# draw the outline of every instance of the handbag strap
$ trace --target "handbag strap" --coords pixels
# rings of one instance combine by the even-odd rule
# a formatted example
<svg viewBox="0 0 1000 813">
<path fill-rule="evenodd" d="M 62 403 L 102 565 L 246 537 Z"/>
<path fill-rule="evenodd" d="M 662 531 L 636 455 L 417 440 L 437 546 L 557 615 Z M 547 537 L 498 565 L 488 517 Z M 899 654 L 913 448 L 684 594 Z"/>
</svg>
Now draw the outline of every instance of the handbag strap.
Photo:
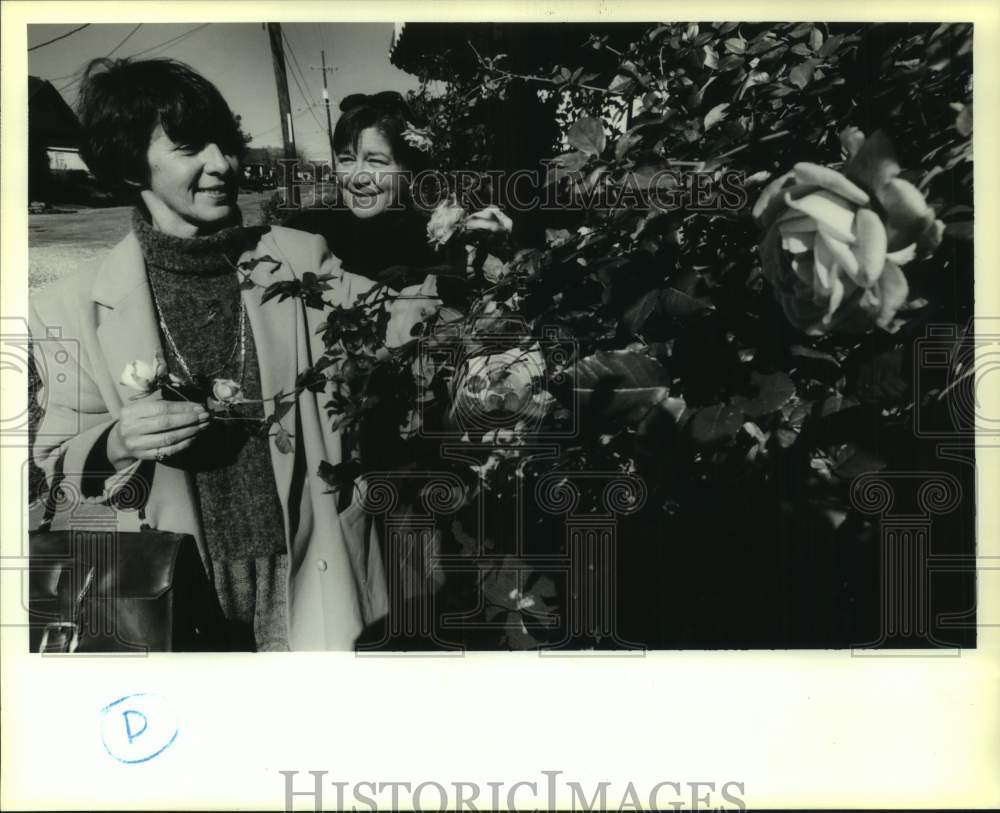
<svg viewBox="0 0 1000 813">
<path fill-rule="evenodd" d="M 39 653 L 72 653 L 76 651 L 79 645 L 80 630 L 83 622 L 83 612 L 84 602 L 94 582 L 96 571 L 95 567 L 90 567 L 85 578 L 83 586 L 76 595 L 71 597 L 73 602 L 71 607 L 67 608 L 65 615 L 72 620 L 62 620 L 49 623 L 45 626 L 39 648 Z M 61 580 L 66 571 L 60 574 Z"/>
<path fill-rule="evenodd" d="M 58 496 L 59 490 L 64 479 L 63 464 L 61 456 L 56 464 L 55 470 L 51 484 L 46 494 L 43 512 L 43 517 L 37 529 L 40 532 L 47 532 L 51 529 L 51 525 L 57 508 Z"/>
<path fill-rule="evenodd" d="M 62 483 L 65 477 L 61 458 L 57 464 L 51 485 L 46 495 L 42 518 L 36 530 L 40 532 L 47 532 L 51 530 L 51 525 L 58 507 L 58 496 Z M 138 510 L 138 516 L 140 523 L 140 531 L 152 530 L 147 520 L 145 505 L 141 505 Z"/>
</svg>

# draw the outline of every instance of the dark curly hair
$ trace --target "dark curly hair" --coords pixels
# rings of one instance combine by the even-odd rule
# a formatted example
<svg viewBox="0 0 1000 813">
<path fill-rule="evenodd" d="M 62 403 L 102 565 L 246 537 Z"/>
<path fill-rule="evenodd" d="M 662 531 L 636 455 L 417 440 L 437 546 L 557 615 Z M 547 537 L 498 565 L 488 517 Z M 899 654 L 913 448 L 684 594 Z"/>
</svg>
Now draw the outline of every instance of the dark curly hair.
<svg viewBox="0 0 1000 813">
<path fill-rule="evenodd" d="M 345 97 L 340 105 L 341 114 L 334 129 L 333 138 L 334 151 L 339 154 L 343 150 L 356 147 L 362 131 L 374 127 L 383 135 L 392 147 L 395 159 L 408 170 L 415 173 L 427 168 L 426 155 L 408 144 L 402 134 L 411 124 L 419 128 L 423 123 L 398 92 L 386 91 L 376 94 L 352 94 Z"/>
<path fill-rule="evenodd" d="M 214 143 L 226 154 L 244 158 L 247 140 L 230 108 L 215 85 L 183 63 L 169 59 L 136 60 L 99 58 L 90 62 L 84 71 L 78 107 L 84 134 L 81 156 L 98 179 L 111 188 L 121 190 L 135 184 L 147 186 L 149 173 L 146 155 L 154 129 L 159 124 L 174 143 L 192 147 Z"/>
</svg>

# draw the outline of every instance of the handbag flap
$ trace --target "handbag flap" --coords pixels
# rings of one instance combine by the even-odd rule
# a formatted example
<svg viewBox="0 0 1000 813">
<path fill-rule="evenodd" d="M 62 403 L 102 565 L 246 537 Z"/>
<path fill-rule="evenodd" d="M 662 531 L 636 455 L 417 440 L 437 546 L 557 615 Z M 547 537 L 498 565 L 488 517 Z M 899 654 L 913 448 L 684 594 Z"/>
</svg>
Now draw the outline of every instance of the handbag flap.
<svg viewBox="0 0 1000 813">
<path fill-rule="evenodd" d="M 30 593 L 32 599 L 58 598 L 60 577 L 64 570 L 79 570 L 72 581 L 82 585 L 92 570 L 93 578 L 88 588 L 91 594 L 103 598 L 158 599 L 173 587 L 178 560 L 200 562 L 194 538 L 187 534 L 177 534 L 158 531 L 120 532 L 97 529 L 76 529 L 67 531 L 32 532 L 29 536 L 29 552 L 31 563 Z"/>
</svg>

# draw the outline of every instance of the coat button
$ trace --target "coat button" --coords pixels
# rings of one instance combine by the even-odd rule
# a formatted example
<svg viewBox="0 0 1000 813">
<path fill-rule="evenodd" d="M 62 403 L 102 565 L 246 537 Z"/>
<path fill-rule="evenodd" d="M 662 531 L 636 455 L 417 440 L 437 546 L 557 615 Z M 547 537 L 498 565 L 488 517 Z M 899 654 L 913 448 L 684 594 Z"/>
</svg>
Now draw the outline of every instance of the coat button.
<svg viewBox="0 0 1000 813">
<path fill-rule="evenodd" d="M 327 562 L 323 559 L 319 559 L 317 562 L 317 567 L 319 571 L 326 571 L 328 566 Z"/>
</svg>

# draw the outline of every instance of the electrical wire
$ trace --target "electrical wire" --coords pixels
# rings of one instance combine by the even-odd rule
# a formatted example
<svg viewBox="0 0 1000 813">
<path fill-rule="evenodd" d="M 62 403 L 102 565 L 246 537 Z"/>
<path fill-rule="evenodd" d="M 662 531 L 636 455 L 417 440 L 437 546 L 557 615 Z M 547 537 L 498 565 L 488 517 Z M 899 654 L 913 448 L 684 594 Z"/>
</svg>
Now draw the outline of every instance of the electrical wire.
<svg viewBox="0 0 1000 813">
<path fill-rule="evenodd" d="M 292 114 L 292 120 L 295 121 L 307 112 L 313 109 L 317 104 L 316 102 L 311 105 L 307 105 L 298 109 L 298 111 Z M 281 128 L 283 124 L 279 124 L 261 132 L 254 134 L 252 134 L 254 139 L 267 135 Z"/>
<path fill-rule="evenodd" d="M 132 58 L 144 55 L 157 50 L 175 45 L 207 27 L 211 24 L 200 25 L 172 37 L 167 40 L 150 47 L 131 55 Z M 78 84 L 82 81 L 82 75 L 78 75 L 74 80 L 57 89 L 61 94 Z M 120 43 L 110 52 L 104 56 L 105 58 L 112 55 L 116 51 L 136 32 L 136 28 Z M 67 78 L 75 74 L 70 74 L 58 79 Z"/>
<path fill-rule="evenodd" d="M 122 40 L 110 51 L 105 55 L 105 59 L 111 56 L 123 46 L 138 30 L 143 24 L 139 23 L 129 32 L 123 40 Z"/>
<path fill-rule="evenodd" d="M 152 51 L 174 45 L 183 40 L 208 27 L 212 23 L 200 24 L 194 28 L 180 34 L 164 42 L 131 55 L 133 57 L 141 56 L 149 53 Z"/>
<path fill-rule="evenodd" d="M 300 76 L 302 76 L 302 71 L 290 42 L 282 27 L 282 36 L 289 53 L 292 59 L 292 65 L 294 69 L 290 72 L 302 98 L 307 104 L 311 104 L 309 110 L 317 126 L 322 130 L 323 126 L 312 107 L 319 105 L 315 98 L 310 94 L 307 95 L 303 88 L 305 81 L 303 75 L 301 83 L 294 70 L 297 69 Z"/>
<path fill-rule="evenodd" d="M 118 43 L 114 48 L 105 55 L 105 58 L 109 57 L 115 53 L 119 49 L 134 35 L 143 24 L 139 23 L 127 34 L 125 38 Z M 75 77 L 77 77 L 78 71 L 73 72 L 50 80 L 52 83 Z"/>
<path fill-rule="evenodd" d="M 41 48 L 66 38 L 92 25 L 88 23 L 89 24 L 84 24 L 72 30 L 54 38 L 28 48 L 27 51 L 30 52 Z"/>
</svg>

